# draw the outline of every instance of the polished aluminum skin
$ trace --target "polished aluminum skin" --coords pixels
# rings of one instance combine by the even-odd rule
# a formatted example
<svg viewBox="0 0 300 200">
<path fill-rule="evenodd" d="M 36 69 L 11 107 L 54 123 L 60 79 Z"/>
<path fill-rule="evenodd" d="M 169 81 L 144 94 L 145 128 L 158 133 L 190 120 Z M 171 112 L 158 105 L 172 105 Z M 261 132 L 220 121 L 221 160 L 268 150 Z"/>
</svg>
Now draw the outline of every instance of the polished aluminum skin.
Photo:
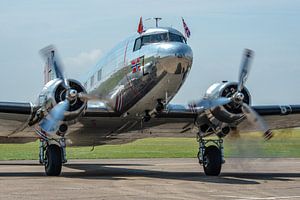
<svg viewBox="0 0 300 200">
<path fill-rule="evenodd" d="M 105 102 L 109 108 L 121 114 L 125 113 L 130 118 L 140 116 L 147 110 L 151 110 L 155 108 L 158 99 L 163 100 L 164 103 L 168 103 L 175 95 L 185 80 L 192 66 L 193 54 L 191 49 L 185 42 L 167 41 L 154 42 L 141 46 L 139 50 L 134 50 L 135 41 L 144 36 L 159 34 L 175 34 L 183 38 L 183 34 L 172 28 L 150 28 L 141 35 L 137 34 L 127 39 L 119 44 L 99 62 L 86 78 L 85 85 L 88 92 L 99 97 L 100 101 Z M 135 61 L 137 63 L 136 70 L 132 69 Z"/>
</svg>

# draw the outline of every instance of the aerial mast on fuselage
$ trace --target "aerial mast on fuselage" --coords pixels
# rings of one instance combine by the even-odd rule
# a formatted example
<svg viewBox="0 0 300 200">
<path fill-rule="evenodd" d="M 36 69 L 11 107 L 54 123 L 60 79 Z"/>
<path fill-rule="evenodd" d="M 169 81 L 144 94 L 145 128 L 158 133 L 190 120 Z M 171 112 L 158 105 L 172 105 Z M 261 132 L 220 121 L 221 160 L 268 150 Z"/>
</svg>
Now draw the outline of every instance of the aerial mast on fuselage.
<svg viewBox="0 0 300 200">
<path fill-rule="evenodd" d="M 153 18 L 149 18 L 145 20 L 145 21 L 153 19 L 155 20 L 156 28 L 158 27 L 158 22 L 163 19 L 159 17 L 151 17 Z"/>
</svg>

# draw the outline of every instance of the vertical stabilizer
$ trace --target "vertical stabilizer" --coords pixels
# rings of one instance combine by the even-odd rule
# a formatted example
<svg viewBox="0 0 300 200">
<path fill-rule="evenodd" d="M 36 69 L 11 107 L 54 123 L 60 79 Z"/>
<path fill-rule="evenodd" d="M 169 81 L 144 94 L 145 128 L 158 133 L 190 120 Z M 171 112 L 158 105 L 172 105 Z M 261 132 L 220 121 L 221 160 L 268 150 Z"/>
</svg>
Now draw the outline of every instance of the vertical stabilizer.
<svg viewBox="0 0 300 200">
<path fill-rule="evenodd" d="M 56 49 L 53 45 L 50 45 L 40 50 L 40 54 L 41 54 L 45 61 L 44 74 L 44 82 L 45 84 L 51 80 L 55 79 L 56 78 L 62 78 L 63 76 L 61 70 L 58 70 L 58 66 L 63 66 L 60 64 L 60 60 Z"/>
</svg>

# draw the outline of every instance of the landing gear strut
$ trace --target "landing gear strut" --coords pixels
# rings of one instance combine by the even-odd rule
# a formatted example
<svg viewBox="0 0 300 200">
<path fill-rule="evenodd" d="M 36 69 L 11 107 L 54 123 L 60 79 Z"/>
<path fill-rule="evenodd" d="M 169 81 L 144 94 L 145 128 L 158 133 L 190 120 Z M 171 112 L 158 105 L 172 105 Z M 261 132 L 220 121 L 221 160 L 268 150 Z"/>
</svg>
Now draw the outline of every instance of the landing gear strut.
<svg viewBox="0 0 300 200">
<path fill-rule="evenodd" d="M 40 138 L 39 153 L 39 162 L 45 166 L 45 171 L 46 175 L 51 176 L 59 176 L 61 173 L 62 168 L 62 164 L 67 162 L 66 155 L 66 147 L 65 138 L 63 137 L 58 138 L 60 139 L 52 139 L 47 138 L 44 134 L 39 131 L 38 130 L 38 135 L 42 137 Z"/>
<path fill-rule="evenodd" d="M 203 167 L 205 174 L 211 176 L 217 176 L 220 174 L 221 170 L 222 164 L 225 163 L 224 157 L 223 144 L 223 140 L 220 138 L 216 140 L 209 139 L 207 140 L 203 139 L 203 137 L 199 137 L 198 140 L 199 144 L 199 148 L 198 157 L 199 162 Z M 211 145 L 206 145 L 209 143 L 214 143 Z"/>
</svg>

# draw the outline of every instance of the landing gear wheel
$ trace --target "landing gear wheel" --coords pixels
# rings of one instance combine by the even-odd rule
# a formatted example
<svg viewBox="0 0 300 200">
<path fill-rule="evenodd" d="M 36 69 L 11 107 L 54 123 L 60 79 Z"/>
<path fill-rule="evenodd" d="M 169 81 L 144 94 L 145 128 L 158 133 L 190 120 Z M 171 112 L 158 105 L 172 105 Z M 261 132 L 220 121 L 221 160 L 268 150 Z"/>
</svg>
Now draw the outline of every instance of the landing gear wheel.
<svg viewBox="0 0 300 200">
<path fill-rule="evenodd" d="M 222 158 L 220 149 L 216 146 L 212 145 L 205 148 L 203 164 L 204 171 L 206 175 L 211 176 L 217 176 L 220 174 L 222 162 Z"/>
<path fill-rule="evenodd" d="M 46 151 L 45 160 L 45 171 L 47 176 L 56 176 L 60 175 L 62 167 L 62 155 L 61 148 L 57 145 L 53 145 L 53 144 L 49 146 L 48 146 Z"/>
</svg>

